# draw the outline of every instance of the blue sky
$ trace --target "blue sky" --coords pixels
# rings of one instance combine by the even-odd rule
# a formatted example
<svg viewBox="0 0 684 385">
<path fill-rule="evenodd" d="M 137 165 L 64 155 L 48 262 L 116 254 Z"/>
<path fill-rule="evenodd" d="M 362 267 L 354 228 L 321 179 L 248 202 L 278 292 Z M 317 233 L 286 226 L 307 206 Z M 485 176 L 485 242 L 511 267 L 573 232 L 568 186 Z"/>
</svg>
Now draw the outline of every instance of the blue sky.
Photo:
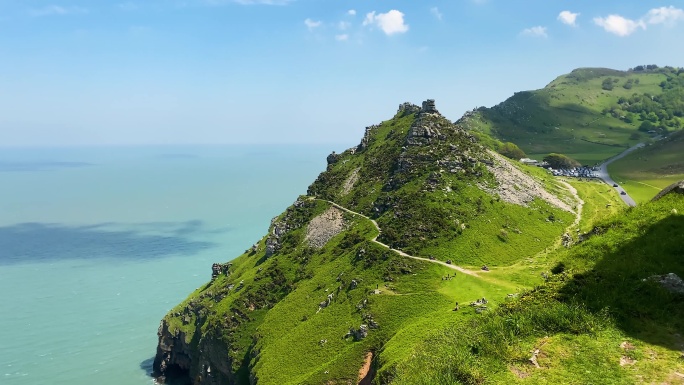
<svg viewBox="0 0 684 385">
<path fill-rule="evenodd" d="M 0 0 L 0 146 L 234 143 L 357 143 L 365 126 L 391 117 L 400 103 L 435 98 L 441 113 L 454 121 L 472 107 L 495 105 L 516 91 L 540 88 L 558 76 L 578 67 L 596 66 L 624 69 L 641 64 L 684 66 L 684 0 L 657 1 L 515 0 L 183 0 L 109 1 L 105 0 Z"/>
</svg>

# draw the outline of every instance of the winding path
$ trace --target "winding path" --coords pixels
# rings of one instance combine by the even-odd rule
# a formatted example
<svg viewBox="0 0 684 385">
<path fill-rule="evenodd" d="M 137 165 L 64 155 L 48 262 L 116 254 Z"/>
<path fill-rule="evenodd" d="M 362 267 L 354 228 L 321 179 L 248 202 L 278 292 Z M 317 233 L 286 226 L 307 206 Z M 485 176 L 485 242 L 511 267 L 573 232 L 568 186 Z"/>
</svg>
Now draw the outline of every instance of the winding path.
<svg viewBox="0 0 684 385">
<path fill-rule="evenodd" d="M 442 265 L 446 267 L 474 277 L 481 277 L 473 271 L 466 269 L 465 268 L 437 260 L 433 260 L 426 258 L 418 257 L 410 255 L 400 250 L 392 248 L 392 247 L 377 240 L 381 232 L 380 228 L 376 221 L 360 213 L 353 211 L 334 202 L 314 197 L 310 197 L 310 199 L 326 202 L 339 209 L 346 212 L 369 220 L 374 226 L 378 232 L 378 234 L 371 241 L 404 257 L 428 262 Z"/>
<path fill-rule="evenodd" d="M 569 232 L 571 228 L 579 226 L 581 220 L 583 207 L 585 202 L 580 198 L 576 189 L 571 185 L 565 181 L 561 180 L 560 183 L 564 185 L 568 189 L 575 199 L 577 203 L 575 215 L 575 219 L 572 225 L 567 228 L 565 232 Z"/>
<path fill-rule="evenodd" d="M 603 162 L 600 166 L 598 174 L 598 178 L 602 180 L 611 186 L 618 185 L 610 176 L 607 169 L 608 165 L 613 162 L 622 158 L 630 153 L 635 150 L 645 146 L 643 142 L 629 148 L 623 152 Z M 629 206 L 633 207 L 636 206 L 636 202 L 630 197 L 622 187 L 618 186 L 613 188 L 620 194 L 621 199 Z M 622 194 L 624 191 L 624 195 Z"/>
<path fill-rule="evenodd" d="M 327 200 L 314 197 L 309 197 L 309 199 L 325 202 L 343 211 L 360 217 L 366 219 L 371 222 L 376 229 L 378 233 L 371 241 L 382 247 L 392 251 L 404 257 L 441 265 L 468 275 L 480 278 L 483 278 L 475 272 L 456 265 L 446 263 L 442 261 L 413 256 L 406 253 L 400 250 L 392 248 L 392 247 L 377 240 L 381 233 L 381 230 L 377 222 L 369 217 L 342 206 L 332 201 Z M 572 225 L 568 226 L 565 232 L 569 232 L 571 228 L 578 226 L 581 220 L 584 202 L 579 196 L 576 189 L 568 183 L 564 181 L 559 181 L 571 192 L 577 203 L 575 214 L 575 219 Z"/>
</svg>

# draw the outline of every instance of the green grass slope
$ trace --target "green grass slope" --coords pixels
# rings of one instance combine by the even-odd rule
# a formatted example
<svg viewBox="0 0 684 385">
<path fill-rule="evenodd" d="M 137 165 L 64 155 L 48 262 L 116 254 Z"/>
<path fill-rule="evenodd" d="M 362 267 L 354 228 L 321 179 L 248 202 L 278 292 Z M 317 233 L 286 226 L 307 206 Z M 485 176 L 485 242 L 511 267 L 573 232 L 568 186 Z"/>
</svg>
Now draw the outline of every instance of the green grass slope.
<svg viewBox="0 0 684 385">
<path fill-rule="evenodd" d="M 625 157 L 609 165 L 609 171 L 612 177 L 639 203 L 647 202 L 663 188 L 684 178 L 684 131 L 680 131 L 632 153 Z"/>
<path fill-rule="evenodd" d="M 608 158 L 639 142 L 648 138 L 648 133 L 637 131 L 646 120 L 658 132 L 673 131 L 681 128 L 684 123 L 683 115 L 684 107 L 681 96 L 684 89 L 684 72 L 676 68 L 667 67 L 645 70 L 619 71 L 601 68 L 580 68 L 558 78 L 540 90 L 519 92 L 493 108 L 481 108 L 466 116 L 462 122 L 469 128 L 486 133 L 502 141 L 515 143 L 530 156 L 539 160 L 549 153 L 563 153 L 585 164 L 593 164 Z"/>
<path fill-rule="evenodd" d="M 553 257 L 561 262 L 544 284 L 504 303 L 495 311 L 440 330 L 432 334 L 415 354 L 397 366 L 397 371 L 385 381 L 394 384 L 486 384 L 509 383 L 554 384 L 558 383 L 587 384 L 681 383 L 684 370 L 684 295 L 671 293 L 647 278 L 654 275 L 673 273 L 684 277 L 684 244 L 681 236 L 684 226 L 684 195 L 670 194 L 658 201 L 629 209 L 620 216 L 601 221 L 594 228 L 589 239 L 569 249 L 558 251 Z"/>
<path fill-rule="evenodd" d="M 273 222 L 266 237 L 233 261 L 228 271 L 202 287 L 169 312 L 162 323 L 155 369 L 171 376 L 174 371 L 195 384 L 354 384 L 369 353 L 375 355 L 373 367 L 379 378 L 391 378 L 397 365 L 412 356 L 416 347 L 432 331 L 447 328 L 475 316 L 474 309 L 453 310 L 457 302 L 463 304 L 486 296 L 494 307 L 510 294 L 530 288 L 539 281 L 539 269 L 547 268 L 545 264 L 524 270 L 515 265 L 553 247 L 575 216 L 537 197 L 523 206 L 507 202 L 486 191 L 499 185 L 488 166 L 493 158 L 473 136 L 436 113 L 424 113 L 416 106 L 404 103 L 393 118 L 369 129 L 360 146 L 329 157 L 329 166 L 310 187 L 308 197 L 301 197 Z M 328 200 L 368 217 L 340 211 L 345 224 L 339 233 L 318 249 L 306 242 L 311 225 L 335 210 Z M 455 265 L 491 265 L 493 272 L 464 274 L 444 265 L 408 258 L 371 241 L 378 236 L 380 241 L 419 257 L 433 256 L 439 260 L 451 259 Z M 548 190 L 572 201 L 566 189 L 534 168 L 521 168 L 521 173 L 535 179 Z M 358 330 L 361 325 L 369 325 L 368 336 L 358 339 L 347 335 L 350 329 Z M 380 235 L 370 218 L 376 220 L 382 231 Z"/>
<path fill-rule="evenodd" d="M 491 160 L 484 147 L 469 133 L 440 116 L 432 115 L 421 118 L 427 121 L 417 122 L 414 114 L 401 110 L 394 118 L 368 130 L 368 145 L 352 149 L 336 155 L 335 159 L 309 188 L 309 194 L 331 200 L 376 219 L 383 231 L 379 240 L 417 256 L 433 256 L 443 261 L 450 259 L 456 264 L 471 266 L 491 265 L 496 266 L 509 265 L 522 258 L 537 253 L 558 238 L 572 222 L 573 215 L 537 198 L 526 207 L 508 203 L 482 189 L 497 183 L 485 164 Z M 441 135 L 413 145 L 405 144 L 416 124 L 430 127 Z M 546 178 L 545 185 L 547 190 L 562 194 L 568 194 L 554 179 Z M 346 193 L 343 188 L 354 175 L 357 179 L 353 189 Z M 530 178 L 537 178 L 541 175 L 525 169 Z"/>
</svg>

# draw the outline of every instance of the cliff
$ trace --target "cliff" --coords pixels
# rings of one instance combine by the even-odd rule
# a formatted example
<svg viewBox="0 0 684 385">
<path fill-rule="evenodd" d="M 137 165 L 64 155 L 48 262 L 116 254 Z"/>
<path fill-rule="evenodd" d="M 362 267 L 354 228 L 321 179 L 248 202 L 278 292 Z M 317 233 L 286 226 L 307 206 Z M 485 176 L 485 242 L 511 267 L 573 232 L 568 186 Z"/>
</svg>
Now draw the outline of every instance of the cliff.
<svg viewBox="0 0 684 385">
<path fill-rule="evenodd" d="M 498 291 L 492 305 L 514 290 L 515 284 L 490 279 L 479 267 L 484 263 L 492 268 L 509 266 L 552 245 L 573 221 L 575 200 L 568 190 L 550 178 L 540 179 L 490 152 L 469 132 L 441 116 L 432 100 L 428 100 L 419 107 L 408 102 L 401 105 L 393 118 L 367 128 L 359 146 L 329 156 L 327 168 L 308 189 L 308 193 L 272 221 L 268 234 L 229 265 L 216 263 L 212 269 L 212 279 L 162 319 L 154 371 L 159 380 L 183 381 L 199 385 L 227 384 L 354 383 L 371 373 L 386 382 L 392 378 L 397 362 L 410 357 L 411 350 L 430 329 L 455 322 L 464 314 L 475 314 L 475 307 L 453 313 L 455 303 L 471 302 Z M 370 368 L 363 374 L 358 374 L 361 367 Z"/>
</svg>

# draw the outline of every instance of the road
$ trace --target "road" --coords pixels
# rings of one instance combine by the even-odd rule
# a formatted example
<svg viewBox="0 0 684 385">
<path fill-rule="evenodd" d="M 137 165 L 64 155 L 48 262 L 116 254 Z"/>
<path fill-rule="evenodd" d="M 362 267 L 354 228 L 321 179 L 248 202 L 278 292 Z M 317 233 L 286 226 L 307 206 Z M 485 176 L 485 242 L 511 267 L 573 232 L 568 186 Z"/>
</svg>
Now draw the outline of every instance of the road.
<svg viewBox="0 0 684 385">
<path fill-rule="evenodd" d="M 607 169 L 609 164 L 624 157 L 633 151 L 646 145 L 640 143 L 609 159 L 604 162 L 599 166 L 598 177 L 606 183 L 611 186 L 617 185 L 617 184 L 610 176 Z M 632 207 L 636 206 L 636 202 L 630 197 L 622 187 L 618 185 L 617 187 L 613 187 L 620 195 L 621 198 L 627 205 Z M 624 196 L 621 192 L 625 192 Z"/>
</svg>

